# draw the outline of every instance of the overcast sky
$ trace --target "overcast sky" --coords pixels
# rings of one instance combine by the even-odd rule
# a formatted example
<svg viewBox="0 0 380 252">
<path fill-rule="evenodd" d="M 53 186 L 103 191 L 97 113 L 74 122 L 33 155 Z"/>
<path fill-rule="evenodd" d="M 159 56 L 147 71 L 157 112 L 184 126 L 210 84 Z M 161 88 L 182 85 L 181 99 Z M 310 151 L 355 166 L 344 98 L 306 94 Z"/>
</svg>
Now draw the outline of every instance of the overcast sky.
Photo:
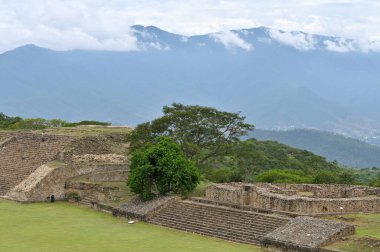
<svg viewBox="0 0 380 252">
<path fill-rule="evenodd" d="M 136 49 L 136 42 L 129 28 L 133 24 L 153 25 L 168 31 L 185 35 L 204 34 L 228 29 L 247 28 L 262 26 L 285 30 L 299 30 L 310 33 L 339 36 L 366 41 L 380 40 L 380 1 L 376 0 L 285 0 L 226 0 L 222 1 L 214 0 L 0 0 L 0 53 L 21 45 L 31 43 L 57 50 L 80 49 L 131 50 Z"/>
</svg>

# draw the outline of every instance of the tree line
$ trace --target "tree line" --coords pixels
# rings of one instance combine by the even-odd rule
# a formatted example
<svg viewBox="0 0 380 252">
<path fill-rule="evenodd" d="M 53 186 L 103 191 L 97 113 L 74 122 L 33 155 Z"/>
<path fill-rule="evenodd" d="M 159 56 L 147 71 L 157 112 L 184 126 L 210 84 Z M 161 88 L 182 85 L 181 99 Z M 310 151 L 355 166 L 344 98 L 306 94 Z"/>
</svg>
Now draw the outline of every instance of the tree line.
<svg viewBox="0 0 380 252">
<path fill-rule="evenodd" d="M 13 117 L 5 115 L 4 113 L 0 113 L 0 129 L 8 130 L 21 129 L 28 129 L 35 130 L 51 128 L 69 127 L 73 127 L 81 125 L 94 125 L 107 126 L 112 124 L 107 122 L 102 122 L 90 120 L 86 120 L 78 122 L 69 122 L 59 119 L 52 119 L 50 120 L 42 118 L 22 118 L 18 116 Z"/>
<path fill-rule="evenodd" d="M 149 198 L 156 192 L 163 194 L 174 192 L 188 193 L 195 188 L 197 183 L 202 180 L 216 182 L 259 182 L 282 183 L 311 183 L 322 184 L 326 183 L 349 184 L 367 184 L 378 186 L 380 178 L 372 178 L 366 181 L 360 179 L 356 171 L 339 166 L 337 162 L 328 162 L 325 158 L 304 150 L 296 149 L 274 141 L 258 141 L 254 139 L 242 140 L 243 136 L 254 129 L 254 125 L 245 122 L 245 117 L 237 113 L 223 112 L 214 108 L 199 106 L 189 106 L 177 103 L 163 107 L 163 116 L 152 121 L 139 124 L 129 137 L 132 152 L 131 173 L 128 184 L 134 192 L 142 194 L 144 198 Z M 172 164 L 170 160 L 178 164 Z"/>
</svg>

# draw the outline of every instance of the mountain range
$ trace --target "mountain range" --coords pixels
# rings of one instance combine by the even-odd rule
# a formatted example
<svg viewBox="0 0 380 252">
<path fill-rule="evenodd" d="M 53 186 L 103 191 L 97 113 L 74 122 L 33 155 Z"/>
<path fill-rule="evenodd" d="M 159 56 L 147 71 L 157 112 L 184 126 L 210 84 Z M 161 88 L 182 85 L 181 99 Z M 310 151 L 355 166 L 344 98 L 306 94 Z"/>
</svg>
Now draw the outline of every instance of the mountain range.
<svg viewBox="0 0 380 252">
<path fill-rule="evenodd" d="M 301 32 L 287 32 L 263 27 L 248 29 L 222 31 L 217 33 L 193 36 L 185 36 L 168 32 L 153 26 L 146 27 L 138 25 L 132 27 L 136 41 L 137 49 L 132 51 L 96 51 L 86 50 L 56 51 L 34 45 L 26 45 L 0 54 L 0 113 L 30 117 L 61 118 L 67 120 L 77 120 L 89 119 L 107 121 L 117 124 L 134 125 L 158 117 L 162 106 L 175 102 L 204 105 L 228 111 L 241 111 L 248 121 L 260 128 L 272 129 L 310 128 L 335 132 L 380 145 L 380 111 L 378 103 L 380 99 L 380 53 L 368 46 L 364 46 L 355 40 L 335 37 L 309 34 Z"/>
</svg>

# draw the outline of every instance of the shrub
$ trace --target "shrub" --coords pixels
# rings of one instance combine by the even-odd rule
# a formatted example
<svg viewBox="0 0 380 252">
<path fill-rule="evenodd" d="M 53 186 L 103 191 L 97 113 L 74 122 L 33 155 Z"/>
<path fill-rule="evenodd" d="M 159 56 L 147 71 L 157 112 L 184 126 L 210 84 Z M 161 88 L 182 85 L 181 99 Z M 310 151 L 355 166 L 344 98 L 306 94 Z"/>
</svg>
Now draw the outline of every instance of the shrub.
<svg viewBox="0 0 380 252">
<path fill-rule="evenodd" d="M 310 177 L 306 176 L 304 172 L 303 171 L 293 170 L 285 170 L 273 169 L 275 170 L 270 170 L 262 173 L 257 176 L 255 180 L 258 182 L 277 183 L 309 183 L 310 181 Z"/>
<path fill-rule="evenodd" d="M 314 179 L 314 183 L 317 184 L 332 184 L 340 182 L 337 174 L 330 171 L 324 170 L 318 172 Z"/>
</svg>

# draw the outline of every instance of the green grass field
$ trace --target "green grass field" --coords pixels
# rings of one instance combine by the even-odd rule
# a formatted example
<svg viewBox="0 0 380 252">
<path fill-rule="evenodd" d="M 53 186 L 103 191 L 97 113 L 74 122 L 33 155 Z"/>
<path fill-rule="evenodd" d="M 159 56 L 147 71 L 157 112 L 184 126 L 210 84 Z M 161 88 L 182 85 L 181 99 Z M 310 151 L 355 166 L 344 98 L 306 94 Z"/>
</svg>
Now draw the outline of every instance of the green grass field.
<svg viewBox="0 0 380 252">
<path fill-rule="evenodd" d="M 127 224 L 126 220 L 93 210 L 62 202 L 52 204 L 48 203 L 21 204 L 0 199 L 0 251 L 26 251 L 30 252 L 57 251 L 142 251 L 146 252 L 153 251 L 157 252 L 162 251 L 168 252 L 173 251 L 216 251 L 220 252 L 227 251 L 241 251 L 260 252 L 259 248 L 251 246 L 227 242 L 160 227 L 144 223 L 138 223 L 131 225 Z"/>
<path fill-rule="evenodd" d="M 373 243 L 380 242 L 380 214 L 356 214 L 354 215 L 345 215 L 344 217 L 353 220 L 346 223 L 355 225 L 356 230 L 356 234 L 348 238 L 348 240 L 335 243 L 327 247 L 341 251 L 352 252 L 380 252 L 380 247 L 376 246 L 375 248 Z M 370 241 L 366 240 L 367 237 Z"/>
</svg>

